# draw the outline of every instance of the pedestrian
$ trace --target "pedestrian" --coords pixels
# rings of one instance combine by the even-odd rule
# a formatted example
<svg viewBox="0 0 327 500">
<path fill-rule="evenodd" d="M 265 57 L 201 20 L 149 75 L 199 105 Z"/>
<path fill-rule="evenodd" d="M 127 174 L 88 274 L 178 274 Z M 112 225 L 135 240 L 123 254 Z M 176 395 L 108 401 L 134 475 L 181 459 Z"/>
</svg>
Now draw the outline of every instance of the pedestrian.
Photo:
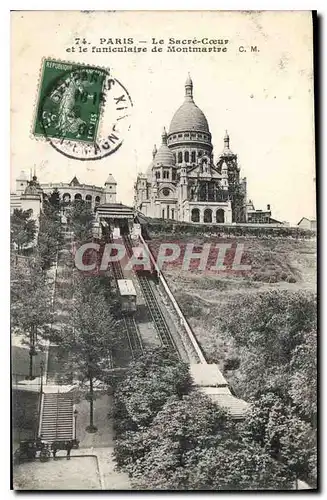
<svg viewBox="0 0 327 500">
<path fill-rule="evenodd" d="M 52 449 L 53 457 L 54 461 L 56 458 L 56 454 L 58 450 L 57 445 L 57 443 L 55 442 L 52 443 Z"/>
<path fill-rule="evenodd" d="M 70 454 L 73 447 L 73 443 L 72 441 L 68 441 L 66 445 L 67 455 L 67 460 L 70 460 Z"/>
</svg>

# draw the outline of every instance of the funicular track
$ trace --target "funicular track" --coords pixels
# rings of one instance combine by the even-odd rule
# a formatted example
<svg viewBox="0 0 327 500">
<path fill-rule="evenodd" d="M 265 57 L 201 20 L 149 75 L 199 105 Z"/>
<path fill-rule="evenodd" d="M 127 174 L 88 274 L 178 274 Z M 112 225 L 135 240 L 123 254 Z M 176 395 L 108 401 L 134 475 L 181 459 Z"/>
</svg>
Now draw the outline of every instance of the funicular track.
<svg viewBox="0 0 327 500">
<path fill-rule="evenodd" d="M 124 324 L 129 346 L 133 359 L 134 359 L 144 352 L 143 345 L 139 329 L 133 316 L 124 315 L 122 319 L 123 319 Z M 119 262 L 111 262 L 111 266 L 114 277 L 117 285 L 117 280 L 125 279 L 123 273 L 121 266 Z M 112 237 L 108 236 L 109 243 L 112 243 Z"/>
<path fill-rule="evenodd" d="M 150 313 L 153 322 L 159 335 L 162 344 L 177 353 L 180 358 L 180 354 L 170 330 L 168 326 L 157 299 L 150 280 L 147 276 L 142 275 L 136 271 L 136 275 L 141 288 Z M 131 240 L 129 236 L 123 236 L 123 240 L 129 257 L 133 254 L 133 249 Z"/>
</svg>

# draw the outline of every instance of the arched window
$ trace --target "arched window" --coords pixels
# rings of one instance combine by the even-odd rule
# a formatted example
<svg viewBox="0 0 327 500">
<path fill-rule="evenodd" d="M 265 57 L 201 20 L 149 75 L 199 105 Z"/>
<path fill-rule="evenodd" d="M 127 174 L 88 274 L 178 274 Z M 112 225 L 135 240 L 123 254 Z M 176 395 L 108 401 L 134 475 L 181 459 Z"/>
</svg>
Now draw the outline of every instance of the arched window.
<svg viewBox="0 0 327 500">
<path fill-rule="evenodd" d="M 90 195 L 86 195 L 85 200 L 86 202 L 90 204 L 92 201 L 92 196 Z"/>
<path fill-rule="evenodd" d="M 77 200 L 82 200 L 82 195 L 80 193 L 76 193 L 78 194 L 75 194 L 74 199 Z"/>
<path fill-rule="evenodd" d="M 183 159 L 182 152 L 178 152 L 178 163 L 182 163 Z"/>
<path fill-rule="evenodd" d="M 210 209 L 205 209 L 204 214 L 204 222 L 207 223 L 211 223 L 212 221 L 212 210 Z"/>
<path fill-rule="evenodd" d="M 197 208 L 193 208 L 191 212 L 191 218 L 192 222 L 199 222 L 200 220 L 200 210 Z"/>
<path fill-rule="evenodd" d="M 186 151 L 184 153 L 184 160 L 187 164 L 189 161 L 189 153 L 190 152 Z"/>
<path fill-rule="evenodd" d="M 224 223 L 224 210 L 222 209 L 218 209 L 216 212 L 216 222 L 219 223 Z"/>
<path fill-rule="evenodd" d="M 63 202 L 66 204 L 70 203 L 71 199 L 71 195 L 69 193 L 65 193 L 63 196 Z"/>
<path fill-rule="evenodd" d="M 191 162 L 194 163 L 196 162 L 196 153 L 197 152 L 193 151 L 191 153 Z"/>
<path fill-rule="evenodd" d="M 100 203 L 100 196 L 96 196 L 95 198 L 95 202 L 96 204 Z"/>
</svg>

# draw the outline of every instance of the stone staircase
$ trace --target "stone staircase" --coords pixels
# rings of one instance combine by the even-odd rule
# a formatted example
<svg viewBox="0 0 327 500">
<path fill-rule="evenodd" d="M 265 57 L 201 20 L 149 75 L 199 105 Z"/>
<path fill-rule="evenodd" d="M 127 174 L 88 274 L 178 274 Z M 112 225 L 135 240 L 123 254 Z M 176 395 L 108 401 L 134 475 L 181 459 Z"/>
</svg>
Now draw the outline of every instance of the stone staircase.
<svg viewBox="0 0 327 500">
<path fill-rule="evenodd" d="M 73 403 L 71 395 L 63 393 L 45 393 L 43 396 L 43 407 L 41 417 L 40 434 L 44 440 L 51 442 L 58 440 L 68 440 L 73 439 Z"/>
</svg>

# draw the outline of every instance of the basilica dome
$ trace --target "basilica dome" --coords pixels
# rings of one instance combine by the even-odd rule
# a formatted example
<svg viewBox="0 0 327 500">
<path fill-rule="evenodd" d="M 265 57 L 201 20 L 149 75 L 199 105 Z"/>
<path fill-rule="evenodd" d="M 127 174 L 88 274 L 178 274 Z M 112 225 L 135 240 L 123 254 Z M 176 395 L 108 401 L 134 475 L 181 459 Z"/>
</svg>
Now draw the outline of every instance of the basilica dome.
<svg viewBox="0 0 327 500">
<path fill-rule="evenodd" d="M 209 133 L 209 128 L 207 120 L 203 112 L 197 107 L 193 101 L 191 102 L 184 102 L 182 106 L 176 111 L 172 119 L 169 130 L 169 134 L 187 131 L 199 131 Z"/>
<path fill-rule="evenodd" d="M 185 84 L 185 100 L 184 102 L 175 113 L 172 119 L 169 130 L 169 135 L 181 132 L 188 131 L 197 131 L 201 132 L 210 133 L 208 123 L 206 118 L 204 114 L 198 106 L 194 103 L 193 98 L 193 85 L 192 81 L 189 76 Z"/>
</svg>

